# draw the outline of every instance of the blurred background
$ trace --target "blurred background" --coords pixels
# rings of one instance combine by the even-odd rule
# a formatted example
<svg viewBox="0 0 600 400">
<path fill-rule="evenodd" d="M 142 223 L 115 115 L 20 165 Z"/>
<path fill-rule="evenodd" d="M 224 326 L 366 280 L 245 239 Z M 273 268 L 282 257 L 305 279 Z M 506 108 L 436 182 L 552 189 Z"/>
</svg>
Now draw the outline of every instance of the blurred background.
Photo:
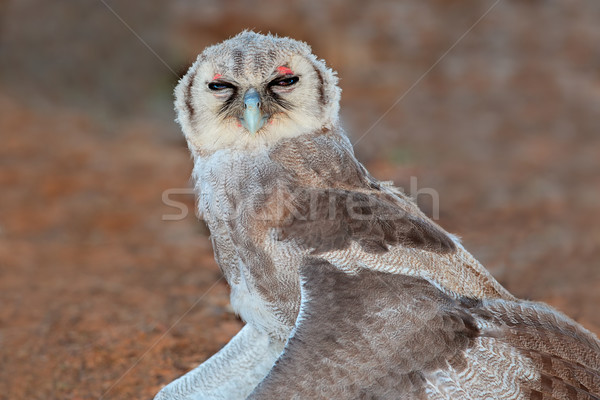
<svg viewBox="0 0 600 400">
<path fill-rule="evenodd" d="M 242 326 L 228 306 L 228 289 L 214 263 L 207 230 L 192 213 L 178 222 L 162 219 L 175 211 L 161 200 L 164 190 L 188 188 L 192 164 L 173 114 L 172 93 L 174 85 L 202 49 L 248 28 L 306 40 L 339 73 L 342 96 L 342 117 L 360 158 L 377 178 L 394 181 L 408 190 L 411 175 L 418 178 L 418 188 L 434 188 L 440 195 L 439 224 L 462 237 L 467 248 L 516 296 L 550 303 L 599 334 L 600 330 L 600 55 L 600 3 L 596 0 L 513 0 L 297 1 L 231 1 L 3 0 L 0 9 L 0 399 L 151 399 L 161 386 L 189 370 L 223 346 Z M 418 196 L 419 205 L 431 215 L 434 206 L 429 196 Z M 170 197 L 193 207 L 193 195 L 183 193 Z"/>
</svg>

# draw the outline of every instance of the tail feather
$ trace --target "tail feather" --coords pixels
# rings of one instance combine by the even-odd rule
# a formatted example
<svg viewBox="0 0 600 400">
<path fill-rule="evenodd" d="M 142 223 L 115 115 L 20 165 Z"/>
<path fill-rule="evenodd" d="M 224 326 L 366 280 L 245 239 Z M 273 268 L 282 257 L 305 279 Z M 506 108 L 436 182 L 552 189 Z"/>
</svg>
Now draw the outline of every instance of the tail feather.
<svg viewBox="0 0 600 400">
<path fill-rule="evenodd" d="M 510 345 L 521 352 L 532 361 L 539 374 L 539 379 L 534 382 L 527 381 L 522 383 L 524 389 L 528 391 L 530 399 L 585 400 L 600 399 L 600 342 L 593 334 L 562 314 L 543 304 L 531 302 L 517 302 L 498 300 L 490 300 L 479 313 L 481 317 L 490 323 L 486 331 L 482 332 L 483 336 L 490 336 Z"/>
</svg>

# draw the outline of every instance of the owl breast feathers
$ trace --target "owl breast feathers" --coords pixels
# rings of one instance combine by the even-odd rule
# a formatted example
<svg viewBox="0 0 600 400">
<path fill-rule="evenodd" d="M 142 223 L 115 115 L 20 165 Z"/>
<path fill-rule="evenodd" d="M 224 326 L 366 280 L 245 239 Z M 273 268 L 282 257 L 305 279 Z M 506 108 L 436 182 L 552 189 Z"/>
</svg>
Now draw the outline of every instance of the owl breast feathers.
<svg viewBox="0 0 600 400">
<path fill-rule="evenodd" d="M 309 46 L 295 40 L 246 31 L 220 44 L 205 49 L 175 89 L 177 116 L 193 157 L 199 211 L 209 227 L 216 259 L 231 288 L 231 304 L 247 325 L 219 352 L 163 389 L 155 399 L 600 399 L 600 343 L 594 335 L 550 306 L 518 299 L 505 290 L 457 240 L 425 215 L 401 191 L 372 177 L 357 159 L 338 119 L 340 91 L 334 72 L 312 54 Z"/>
</svg>

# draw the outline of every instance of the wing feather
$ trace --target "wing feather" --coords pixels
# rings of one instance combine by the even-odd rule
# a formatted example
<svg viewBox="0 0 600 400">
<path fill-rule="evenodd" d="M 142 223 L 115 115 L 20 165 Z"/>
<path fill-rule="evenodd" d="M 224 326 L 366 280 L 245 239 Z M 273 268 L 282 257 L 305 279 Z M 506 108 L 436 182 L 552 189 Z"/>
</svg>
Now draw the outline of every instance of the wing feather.
<svg viewBox="0 0 600 400">
<path fill-rule="evenodd" d="M 525 301 L 485 300 L 449 296 L 423 278 L 364 269 L 355 274 L 345 273 L 330 263 L 315 257 L 308 257 L 301 269 L 302 283 L 302 307 L 293 332 L 284 351 L 269 374 L 249 399 L 279 399 L 283 398 L 340 399 L 372 398 L 383 399 L 412 399 L 455 398 L 459 392 L 475 398 L 519 399 L 598 399 L 600 395 L 600 346 L 598 339 L 571 320 L 547 306 Z"/>
<path fill-rule="evenodd" d="M 532 361 L 540 377 L 536 382 L 527 381 L 523 382 L 524 389 L 531 390 L 534 398 L 538 393 L 558 399 L 597 399 L 600 395 L 600 343 L 594 335 L 564 315 L 544 304 L 525 301 L 509 301 L 490 300 L 483 302 L 484 306 L 475 312 L 484 318 L 493 321 L 493 328 L 482 332 L 482 336 L 493 336 L 519 350 Z"/>
<path fill-rule="evenodd" d="M 369 193 L 340 189 L 307 188 L 294 191 L 289 201 L 293 208 L 281 222 L 279 238 L 283 240 L 293 239 L 302 245 L 313 249 L 313 254 L 345 249 L 353 242 L 357 242 L 365 251 L 374 253 L 387 251 L 389 247 L 399 245 L 441 253 L 448 253 L 456 250 L 456 244 L 445 232 L 430 221 L 408 213 L 401 208 L 391 197 L 383 194 Z"/>
<path fill-rule="evenodd" d="M 345 274 L 328 262 L 310 257 L 302 268 L 302 305 L 295 329 L 283 353 L 268 376 L 257 388 L 249 399 L 355 399 L 360 398 L 401 399 L 426 399 L 426 372 L 446 367 L 449 359 L 456 365 L 463 365 L 464 351 L 478 334 L 474 318 L 460 306 L 459 302 L 449 297 L 421 278 L 363 270 L 357 275 Z"/>
</svg>

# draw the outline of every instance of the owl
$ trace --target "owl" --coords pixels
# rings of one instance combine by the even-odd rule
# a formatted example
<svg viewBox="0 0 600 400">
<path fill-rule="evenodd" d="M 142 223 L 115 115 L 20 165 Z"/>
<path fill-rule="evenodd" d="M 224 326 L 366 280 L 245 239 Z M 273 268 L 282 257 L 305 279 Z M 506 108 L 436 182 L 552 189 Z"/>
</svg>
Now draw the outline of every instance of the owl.
<svg viewBox="0 0 600 400">
<path fill-rule="evenodd" d="M 247 31 L 203 51 L 175 89 L 177 117 L 193 157 L 199 212 L 210 229 L 215 257 L 231 289 L 231 305 L 246 324 L 224 348 L 196 368 L 163 388 L 155 399 L 278 399 L 600 399 L 600 342 L 592 333 L 545 304 L 517 299 L 501 286 L 457 239 L 424 215 L 409 198 L 390 184 L 376 180 L 357 159 L 338 119 L 340 92 L 335 73 L 313 54 L 307 44 L 291 39 Z"/>
</svg>

